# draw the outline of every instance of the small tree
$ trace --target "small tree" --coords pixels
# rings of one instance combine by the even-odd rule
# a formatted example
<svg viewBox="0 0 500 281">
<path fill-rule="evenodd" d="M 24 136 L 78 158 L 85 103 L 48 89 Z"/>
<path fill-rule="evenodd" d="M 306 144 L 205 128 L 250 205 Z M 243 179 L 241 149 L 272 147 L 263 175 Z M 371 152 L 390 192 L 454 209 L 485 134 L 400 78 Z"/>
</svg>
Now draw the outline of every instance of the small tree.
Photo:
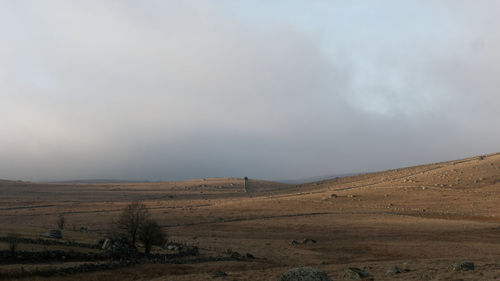
<svg viewBox="0 0 500 281">
<path fill-rule="evenodd" d="M 57 227 L 61 230 L 63 230 L 65 225 L 65 219 L 63 215 L 60 215 L 57 220 L 56 223 Z"/>
<path fill-rule="evenodd" d="M 139 202 L 135 202 L 126 206 L 122 212 L 116 224 L 119 234 L 124 238 L 134 247 L 136 243 L 138 232 L 142 225 L 149 219 L 150 215 L 147 209 L 145 204 Z"/>
<path fill-rule="evenodd" d="M 166 236 L 161 227 L 157 222 L 151 219 L 146 220 L 140 227 L 138 231 L 138 238 L 140 242 L 142 242 L 145 248 L 145 254 L 149 254 L 153 245 L 162 245 L 166 238 Z"/>
</svg>

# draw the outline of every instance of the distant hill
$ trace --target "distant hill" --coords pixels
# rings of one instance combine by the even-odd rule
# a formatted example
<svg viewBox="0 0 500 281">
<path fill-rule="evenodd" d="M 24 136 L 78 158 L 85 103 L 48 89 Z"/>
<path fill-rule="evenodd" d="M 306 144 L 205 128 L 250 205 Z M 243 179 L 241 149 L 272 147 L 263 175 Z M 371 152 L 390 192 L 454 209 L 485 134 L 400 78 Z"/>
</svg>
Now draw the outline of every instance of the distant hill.
<svg viewBox="0 0 500 281">
<path fill-rule="evenodd" d="M 280 182 L 290 184 L 301 184 L 315 182 L 328 180 L 332 179 L 339 178 L 354 176 L 358 175 L 363 173 L 344 173 L 346 174 L 341 174 L 327 175 L 311 177 L 298 179 L 281 180 L 277 181 Z"/>
<path fill-rule="evenodd" d="M 128 180 L 110 179 L 81 179 L 77 180 L 71 180 L 59 181 L 55 181 L 41 182 L 44 183 L 48 183 L 69 184 L 103 184 L 110 183 L 108 184 L 127 183 L 148 182 L 150 181 L 132 181 Z"/>
</svg>

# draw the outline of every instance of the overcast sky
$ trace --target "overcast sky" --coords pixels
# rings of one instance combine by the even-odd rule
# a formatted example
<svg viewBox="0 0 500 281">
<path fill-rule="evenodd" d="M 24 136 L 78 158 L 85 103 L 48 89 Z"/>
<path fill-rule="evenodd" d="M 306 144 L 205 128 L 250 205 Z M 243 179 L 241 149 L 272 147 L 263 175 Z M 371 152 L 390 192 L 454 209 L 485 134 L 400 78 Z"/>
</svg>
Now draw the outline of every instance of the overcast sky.
<svg viewBox="0 0 500 281">
<path fill-rule="evenodd" d="M 500 1 L 424 1 L 346 1 L 206 1 L 105 1 L 101 0 L 19 1 L 0 0 L 0 179 L 55 180 L 105 178 L 135 180 L 178 180 L 192 178 L 231 176 L 270 179 L 290 179 L 333 174 L 381 170 L 500 151 Z"/>
</svg>

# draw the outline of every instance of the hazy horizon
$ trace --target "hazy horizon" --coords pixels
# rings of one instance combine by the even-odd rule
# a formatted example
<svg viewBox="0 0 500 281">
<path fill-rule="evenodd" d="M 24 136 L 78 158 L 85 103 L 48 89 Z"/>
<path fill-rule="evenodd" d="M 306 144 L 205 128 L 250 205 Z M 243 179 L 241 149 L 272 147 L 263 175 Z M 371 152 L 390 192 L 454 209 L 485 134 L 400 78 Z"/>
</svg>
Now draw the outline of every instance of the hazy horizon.
<svg viewBox="0 0 500 281">
<path fill-rule="evenodd" d="M 500 66 L 499 1 L 492 1 L 322 1 L 33 1 L 0 1 L 0 179 L 43 181 L 103 179 L 166 181 L 214 177 L 244 177 L 272 180 L 300 179 L 328 175 L 376 171 L 499 152 L 500 132 L 495 126 L 500 117 Z"/>
</svg>

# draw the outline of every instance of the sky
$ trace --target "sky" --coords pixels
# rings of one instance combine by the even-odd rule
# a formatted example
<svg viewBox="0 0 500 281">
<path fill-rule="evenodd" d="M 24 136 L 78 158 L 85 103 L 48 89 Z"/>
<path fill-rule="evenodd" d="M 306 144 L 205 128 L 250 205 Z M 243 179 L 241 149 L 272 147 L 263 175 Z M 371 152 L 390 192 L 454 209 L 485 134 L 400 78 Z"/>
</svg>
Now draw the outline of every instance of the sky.
<svg viewBox="0 0 500 281">
<path fill-rule="evenodd" d="M 441 0 L 322 1 L 194 0 L 190 1 L 32 0 L 0 0 L 0 178 L 42 181 L 79 179 L 176 180 L 211 177 L 244 177 L 273 180 L 297 179 L 317 176 L 376 171 L 447 160 L 500 151 L 500 29 L 500 1 L 463 1 Z"/>
</svg>

